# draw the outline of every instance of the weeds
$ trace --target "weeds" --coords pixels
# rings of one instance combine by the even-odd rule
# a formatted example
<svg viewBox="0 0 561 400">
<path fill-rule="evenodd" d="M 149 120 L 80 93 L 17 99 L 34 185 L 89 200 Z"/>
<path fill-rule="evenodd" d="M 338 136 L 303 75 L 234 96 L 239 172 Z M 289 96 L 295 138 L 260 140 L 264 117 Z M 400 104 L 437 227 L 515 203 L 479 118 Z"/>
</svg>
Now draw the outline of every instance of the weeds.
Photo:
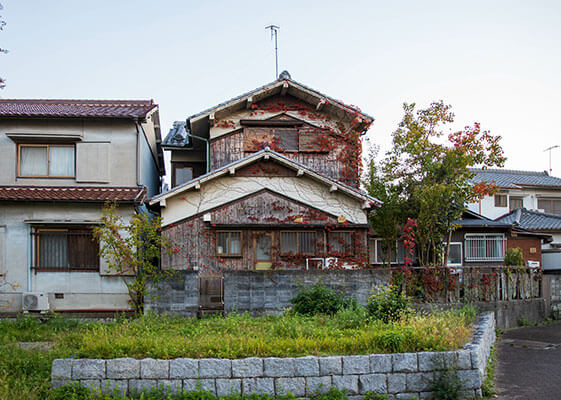
<svg viewBox="0 0 561 400">
<path fill-rule="evenodd" d="M 495 346 L 491 347 L 490 355 L 487 362 L 486 371 L 486 376 L 485 380 L 482 385 L 481 390 L 482 388 L 482 394 L 484 398 L 491 398 L 496 395 L 495 388 L 495 382 L 494 384 L 495 378 L 496 369 Z"/>
</svg>

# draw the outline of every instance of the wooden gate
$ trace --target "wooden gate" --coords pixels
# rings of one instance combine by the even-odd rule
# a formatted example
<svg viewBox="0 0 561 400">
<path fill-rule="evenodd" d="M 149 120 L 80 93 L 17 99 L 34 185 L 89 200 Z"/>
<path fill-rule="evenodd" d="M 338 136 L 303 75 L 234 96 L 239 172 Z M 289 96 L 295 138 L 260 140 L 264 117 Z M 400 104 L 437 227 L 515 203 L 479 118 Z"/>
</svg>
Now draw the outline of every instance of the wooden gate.
<svg viewBox="0 0 561 400">
<path fill-rule="evenodd" d="M 224 309 L 223 282 L 223 276 L 220 274 L 215 274 L 213 275 L 199 275 L 199 315 L 215 313 L 222 313 Z"/>
</svg>

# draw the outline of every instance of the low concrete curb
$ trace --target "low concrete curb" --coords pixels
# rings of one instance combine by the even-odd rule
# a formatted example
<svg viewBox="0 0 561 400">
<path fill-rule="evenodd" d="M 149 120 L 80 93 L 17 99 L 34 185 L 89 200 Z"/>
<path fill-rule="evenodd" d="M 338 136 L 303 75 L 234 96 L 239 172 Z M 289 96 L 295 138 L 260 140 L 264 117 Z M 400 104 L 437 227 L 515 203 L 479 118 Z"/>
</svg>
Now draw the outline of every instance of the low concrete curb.
<svg viewBox="0 0 561 400">
<path fill-rule="evenodd" d="M 453 351 L 318 357 L 312 356 L 292 358 L 249 358 L 232 360 L 228 359 L 194 359 L 182 358 L 167 360 L 121 358 L 117 359 L 55 359 L 52 366 L 52 386 L 57 387 L 75 382 L 83 386 L 110 393 L 116 389 L 122 393 L 133 393 L 157 387 L 163 387 L 172 392 L 202 390 L 210 391 L 220 396 L 232 393 L 281 395 L 289 392 L 299 397 L 306 397 L 333 387 L 347 390 L 350 396 L 359 396 L 369 392 L 389 394 L 391 399 L 406 399 L 413 396 L 424 398 L 432 397 L 429 391 L 430 384 L 445 367 L 457 368 L 459 379 L 463 382 L 465 398 L 480 394 L 485 375 L 485 369 L 495 338 L 495 321 L 493 313 L 486 313 L 479 318 L 472 342 L 465 345 L 462 350 Z"/>
</svg>

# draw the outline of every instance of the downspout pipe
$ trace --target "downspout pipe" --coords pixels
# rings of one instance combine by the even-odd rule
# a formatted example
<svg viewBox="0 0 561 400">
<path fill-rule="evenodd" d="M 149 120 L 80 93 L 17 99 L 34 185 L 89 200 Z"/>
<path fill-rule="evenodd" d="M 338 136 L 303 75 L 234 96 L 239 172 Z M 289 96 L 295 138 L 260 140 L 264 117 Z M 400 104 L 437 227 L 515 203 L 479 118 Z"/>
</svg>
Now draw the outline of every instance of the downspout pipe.
<svg viewBox="0 0 561 400">
<path fill-rule="evenodd" d="M 140 132 L 138 119 L 134 119 L 134 122 L 136 130 L 136 182 L 136 186 L 140 186 Z"/>
</svg>

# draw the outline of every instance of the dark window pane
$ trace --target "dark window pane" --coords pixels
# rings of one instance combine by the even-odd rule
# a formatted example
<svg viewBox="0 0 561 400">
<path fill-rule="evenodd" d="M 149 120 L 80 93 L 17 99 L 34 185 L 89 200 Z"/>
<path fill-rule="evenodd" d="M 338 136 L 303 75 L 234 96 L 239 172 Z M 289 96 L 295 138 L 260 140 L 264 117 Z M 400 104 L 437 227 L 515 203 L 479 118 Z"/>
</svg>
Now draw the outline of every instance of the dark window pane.
<svg viewBox="0 0 561 400">
<path fill-rule="evenodd" d="M 316 251 L 315 246 L 316 232 L 300 232 L 300 254 L 304 254 L 311 255 L 315 254 Z"/>
<path fill-rule="evenodd" d="M 298 245 L 297 234 L 296 232 L 281 232 L 281 254 L 296 254 L 298 250 L 297 245 Z"/>
</svg>

